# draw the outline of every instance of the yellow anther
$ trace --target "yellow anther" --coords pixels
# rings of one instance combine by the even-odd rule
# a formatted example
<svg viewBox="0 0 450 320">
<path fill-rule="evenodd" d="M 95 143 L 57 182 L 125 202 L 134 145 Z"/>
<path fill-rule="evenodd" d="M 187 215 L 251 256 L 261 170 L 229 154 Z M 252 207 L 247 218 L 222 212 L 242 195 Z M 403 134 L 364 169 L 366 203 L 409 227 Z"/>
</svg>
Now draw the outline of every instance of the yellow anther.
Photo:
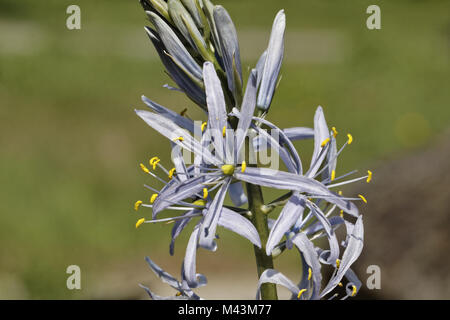
<svg viewBox="0 0 450 320">
<path fill-rule="evenodd" d="M 358 194 L 359 198 L 361 198 L 363 202 L 367 203 L 367 202 L 366 198 L 362 195 L 359 194 L 359 196 Z"/>
<path fill-rule="evenodd" d="M 142 170 L 143 171 L 146 173 L 150 173 L 150 171 L 145 165 L 141 163 L 140 166 L 140 167 Z"/>
<path fill-rule="evenodd" d="M 353 141 L 353 138 L 351 134 L 349 134 L 347 135 L 348 139 L 347 143 L 350 145 Z"/>
<path fill-rule="evenodd" d="M 357 289 L 355 285 L 353 285 L 352 288 L 352 292 L 351 296 L 355 296 L 357 292 Z"/>
<path fill-rule="evenodd" d="M 242 164 L 241 168 L 241 172 L 244 172 L 246 169 L 246 161 L 243 161 Z"/>
<path fill-rule="evenodd" d="M 340 217 L 342 217 L 343 219 L 344 215 L 344 211 L 342 210 L 340 210 Z"/>
<path fill-rule="evenodd" d="M 300 299 L 300 298 L 305 291 L 307 291 L 307 289 L 301 289 L 298 293 L 297 298 Z"/>
<path fill-rule="evenodd" d="M 178 137 L 173 139 L 173 141 L 184 141 L 184 138 L 181 136 Z"/>
<path fill-rule="evenodd" d="M 234 166 L 230 164 L 226 164 L 221 167 L 222 172 L 226 175 L 233 175 L 235 168 Z"/>
<path fill-rule="evenodd" d="M 157 170 L 156 169 L 157 164 L 160 162 L 160 159 L 158 159 L 154 161 L 152 165 L 153 166 L 153 170 Z"/>
<path fill-rule="evenodd" d="M 152 205 L 158 196 L 158 194 L 156 193 L 152 195 L 150 199 L 150 202 Z"/>
<path fill-rule="evenodd" d="M 338 133 L 338 132 L 335 127 L 332 127 L 333 135 L 335 137 L 336 139 L 336 137 Z"/>
<path fill-rule="evenodd" d="M 169 174 L 168 175 L 169 179 L 172 179 L 174 173 L 176 169 L 177 168 L 171 168 L 173 169 L 169 170 Z"/>
<path fill-rule="evenodd" d="M 227 128 L 225 125 L 222 130 L 222 134 L 224 138 L 226 134 L 226 130 Z"/>
<path fill-rule="evenodd" d="M 139 200 L 135 202 L 134 206 L 134 210 L 135 210 L 137 211 L 141 205 L 142 205 L 143 201 Z"/>
<path fill-rule="evenodd" d="M 341 263 L 340 259 L 336 259 L 336 268 L 338 269 L 340 266 L 340 261 Z"/>
<path fill-rule="evenodd" d="M 201 130 L 203 133 L 207 125 L 207 122 L 203 122 L 201 126 Z"/>
<path fill-rule="evenodd" d="M 137 228 L 142 224 L 145 222 L 145 218 L 143 218 L 139 219 L 136 223 L 136 228 Z"/>
<path fill-rule="evenodd" d="M 339 282 L 338 286 L 340 287 L 344 287 L 343 286 L 342 282 Z"/>
<path fill-rule="evenodd" d="M 311 280 L 312 274 L 312 270 L 310 267 L 308 270 L 308 280 Z"/>
<path fill-rule="evenodd" d="M 331 181 L 335 180 L 336 174 L 335 170 L 332 170 L 331 175 Z"/>
<path fill-rule="evenodd" d="M 200 199 L 195 201 L 191 204 L 195 205 L 200 206 L 205 206 L 206 202 L 202 199 Z"/>
<path fill-rule="evenodd" d="M 181 292 L 177 292 L 176 295 L 177 296 L 181 296 Z"/>
<path fill-rule="evenodd" d="M 324 147 L 330 140 L 330 138 L 327 138 L 321 143 L 321 147 Z"/>
<path fill-rule="evenodd" d="M 342 190 L 339 190 L 338 193 L 338 195 L 342 196 L 343 194 Z"/>
<path fill-rule="evenodd" d="M 368 172 L 367 170 L 368 174 L 366 182 L 369 183 L 372 179 L 372 173 L 369 169 Z"/>
<path fill-rule="evenodd" d="M 149 164 L 152 165 L 153 165 L 154 161 L 159 160 L 159 158 L 155 156 L 156 157 L 152 157 L 149 161 Z"/>
<path fill-rule="evenodd" d="M 208 196 L 208 192 L 207 188 L 203 188 L 203 197 L 205 200 Z"/>
</svg>

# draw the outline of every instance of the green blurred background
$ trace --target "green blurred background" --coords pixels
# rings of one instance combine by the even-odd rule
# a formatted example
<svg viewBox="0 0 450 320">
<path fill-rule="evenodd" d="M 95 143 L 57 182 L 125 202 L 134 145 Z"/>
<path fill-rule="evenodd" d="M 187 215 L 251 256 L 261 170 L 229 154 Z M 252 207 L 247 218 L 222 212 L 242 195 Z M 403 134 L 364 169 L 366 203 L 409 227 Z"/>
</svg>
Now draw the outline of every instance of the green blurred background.
<svg viewBox="0 0 450 320">
<path fill-rule="evenodd" d="M 0 0 L 0 298 L 67 299 L 90 298 L 139 298 L 143 294 L 137 283 L 158 283 L 142 258 L 147 255 L 178 276 L 188 232 L 177 241 L 175 257 L 168 256 L 170 225 L 144 225 L 136 231 L 134 224 L 138 217 L 151 213 L 131 209 L 135 200 L 150 196 L 141 185 L 152 182 L 137 168 L 139 163 L 157 154 L 169 167 L 169 144 L 134 115 L 133 108 L 145 108 L 140 100 L 142 94 L 177 111 L 187 108 L 191 118 L 202 117 L 194 105 L 181 94 L 161 88 L 164 83 L 171 83 L 143 29 L 148 23 L 138 1 L 100 0 L 69 0 L 30 1 Z M 237 27 L 244 69 L 252 67 L 267 44 L 273 19 L 279 9 L 284 8 L 287 16 L 286 52 L 282 70 L 282 79 L 268 118 L 283 127 L 311 126 L 315 108 L 322 104 L 329 124 L 341 132 L 340 143 L 345 141 L 344 133 L 351 132 L 356 140 L 342 158 L 338 169 L 343 172 L 355 168 L 365 170 L 408 152 L 419 150 L 429 144 L 448 128 L 450 119 L 449 96 L 450 5 L 448 1 L 376 1 L 381 9 L 382 30 L 368 30 L 366 9 L 374 1 L 224 0 L 213 3 L 225 5 Z M 252 247 L 245 241 L 225 232 L 221 236 L 218 253 L 199 253 L 198 272 L 214 270 L 218 276 L 209 280 L 213 289 L 222 291 L 218 280 L 231 281 L 237 274 L 256 278 Z M 69 291 L 66 287 L 66 266 L 78 264 L 82 272 L 82 290 Z M 75 3 L 81 7 L 81 30 L 67 30 L 66 25 L 66 7 Z M 292 269 L 297 257 L 288 257 L 281 265 Z M 305 146 L 303 158 L 310 159 L 310 148 Z"/>
</svg>

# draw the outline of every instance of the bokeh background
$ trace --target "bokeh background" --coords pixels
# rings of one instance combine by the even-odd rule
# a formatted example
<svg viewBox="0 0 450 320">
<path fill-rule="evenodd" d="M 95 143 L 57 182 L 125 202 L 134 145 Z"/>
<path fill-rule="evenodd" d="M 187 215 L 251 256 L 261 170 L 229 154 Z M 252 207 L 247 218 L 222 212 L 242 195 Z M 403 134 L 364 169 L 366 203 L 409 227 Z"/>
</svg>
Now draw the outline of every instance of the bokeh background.
<svg viewBox="0 0 450 320">
<path fill-rule="evenodd" d="M 174 294 L 173 290 L 163 286 L 145 264 L 144 256 L 148 255 L 172 274 L 178 275 L 188 231 L 178 239 L 174 258 L 168 255 L 170 225 L 145 225 L 136 230 L 134 226 L 136 219 L 151 213 L 132 209 L 133 201 L 150 196 L 141 185 L 152 182 L 137 168 L 140 163 L 157 154 L 169 167 L 169 144 L 134 115 L 133 108 L 145 108 L 140 100 L 142 94 L 177 111 L 187 108 L 192 119 L 203 116 L 182 94 L 164 89 L 162 84 L 171 83 L 143 29 L 148 22 L 137 0 L 63 0 L 31 1 L 0 0 L 0 299 L 135 299 L 145 297 L 137 284 L 144 283 L 161 294 Z M 237 27 L 245 75 L 267 45 L 273 18 L 279 9 L 284 8 L 287 16 L 286 51 L 281 80 L 268 118 L 283 127 L 311 126 L 315 108 L 322 104 L 329 124 L 337 127 L 341 133 L 351 132 L 356 140 L 341 157 L 338 169 L 341 173 L 354 169 L 374 171 L 373 184 L 352 186 L 345 192 L 366 194 L 369 204 L 360 208 L 365 216 L 366 233 L 365 250 L 356 268 L 363 282 L 367 279 L 366 267 L 374 263 L 381 267 L 381 290 L 363 291 L 361 298 L 450 298 L 449 257 L 450 157 L 450 89 L 450 5 L 448 1 L 284 0 L 221 0 L 213 3 L 225 5 Z M 198 271 L 208 275 L 210 285 L 200 290 L 206 298 L 253 298 L 257 281 L 252 248 L 248 242 L 222 230 L 218 252 L 199 251 Z M 298 257 L 290 253 L 275 262 L 277 268 L 298 280 Z M 82 290 L 66 289 L 66 267 L 73 264 L 81 266 Z M 72 3 L 81 7 L 82 30 L 67 30 L 66 9 Z M 368 30 L 366 9 L 372 3 L 381 7 L 382 30 Z M 310 158 L 311 145 L 305 144 L 300 151 L 306 166 Z M 337 141 L 346 142 L 343 133 Z"/>
</svg>

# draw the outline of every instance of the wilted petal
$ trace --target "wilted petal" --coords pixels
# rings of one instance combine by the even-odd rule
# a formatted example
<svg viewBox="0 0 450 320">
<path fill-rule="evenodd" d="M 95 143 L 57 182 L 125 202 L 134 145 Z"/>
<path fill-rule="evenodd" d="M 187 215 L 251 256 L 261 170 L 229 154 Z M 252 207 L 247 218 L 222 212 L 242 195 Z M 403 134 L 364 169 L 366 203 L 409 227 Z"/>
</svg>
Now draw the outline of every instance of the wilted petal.
<svg viewBox="0 0 450 320">
<path fill-rule="evenodd" d="M 353 229 L 353 232 L 350 236 L 347 247 L 344 252 L 341 260 L 340 265 L 335 275 L 329 282 L 322 292 L 320 297 L 322 297 L 329 293 L 332 289 L 336 287 L 346 273 L 359 256 L 362 250 L 363 246 L 363 236 L 364 232 L 362 216 L 359 216 L 357 220 Z"/>
<path fill-rule="evenodd" d="M 284 286 L 292 292 L 292 294 L 297 294 L 300 290 L 293 282 L 284 275 L 281 273 L 273 269 L 266 269 L 261 275 L 259 280 L 258 282 L 258 286 L 256 296 L 256 300 L 260 300 L 260 289 L 262 284 L 267 283 L 271 283 Z"/>
<path fill-rule="evenodd" d="M 261 243 L 259 235 L 256 229 L 252 223 L 248 219 L 237 213 L 231 210 L 226 208 L 222 208 L 222 211 L 219 218 L 218 223 L 219 225 L 236 233 L 244 237 L 253 243 L 257 247 L 261 248 Z"/>
<path fill-rule="evenodd" d="M 227 178 L 217 192 L 211 204 L 207 209 L 203 222 L 201 226 L 201 230 L 199 240 L 199 245 L 204 248 L 212 251 L 216 250 L 217 246 L 214 240 L 216 235 L 216 231 L 217 225 L 220 215 L 225 197 L 230 184 L 231 179 Z"/>
<path fill-rule="evenodd" d="M 325 153 L 323 149 L 327 146 L 322 147 L 321 145 L 325 140 L 330 138 L 329 131 L 326 121 L 324 116 L 322 107 L 319 106 L 316 111 L 314 119 L 314 149 L 310 167 L 306 175 L 309 177 L 314 177 L 321 165 L 323 161 L 326 156 L 326 151 Z"/>
<path fill-rule="evenodd" d="M 303 212 L 305 207 L 305 202 L 302 196 L 301 197 L 298 193 L 294 193 L 286 204 L 282 210 L 270 232 L 267 242 L 266 247 L 266 254 L 271 256 L 272 251 L 275 247 L 280 241 L 284 235 L 295 223 L 299 219 Z"/>
<path fill-rule="evenodd" d="M 274 20 L 274 21 L 268 47 L 267 52 L 267 56 L 265 62 L 257 103 L 258 107 L 263 110 L 267 110 L 271 103 L 278 77 L 280 71 L 284 53 L 284 42 L 285 18 L 284 10 L 280 10 Z"/>
<path fill-rule="evenodd" d="M 239 207 L 246 203 L 248 201 L 247 197 L 245 193 L 241 182 L 237 182 L 230 184 L 229 190 L 229 194 L 232 201 L 235 206 Z"/>
</svg>

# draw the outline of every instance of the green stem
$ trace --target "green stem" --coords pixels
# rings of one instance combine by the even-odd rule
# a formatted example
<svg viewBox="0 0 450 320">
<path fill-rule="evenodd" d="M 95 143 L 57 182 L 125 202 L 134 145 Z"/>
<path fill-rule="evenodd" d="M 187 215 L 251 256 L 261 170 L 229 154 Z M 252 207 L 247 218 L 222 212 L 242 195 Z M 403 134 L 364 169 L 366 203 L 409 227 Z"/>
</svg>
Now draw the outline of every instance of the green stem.
<svg viewBox="0 0 450 320">
<path fill-rule="evenodd" d="M 251 220 L 259 234 L 261 242 L 261 249 L 254 245 L 254 250 L 256 261 L 258 275 L 258 279 L 266 269 L 274 269 L 272 256 L 268 256 L 266 253 L 265 246 L 269 235 L 269 231 L 267 221 L 267 215 L 262 210 L 263 200 L 262 191 L 260 186 L 247 183 L 246 185 L 249 203 L 249 208 L 252 213 Z M 261 286 L 261 298 L 264 300 L 278 300 L 276 286 L 276 284 L 266 283 Z"/>
</svg>

